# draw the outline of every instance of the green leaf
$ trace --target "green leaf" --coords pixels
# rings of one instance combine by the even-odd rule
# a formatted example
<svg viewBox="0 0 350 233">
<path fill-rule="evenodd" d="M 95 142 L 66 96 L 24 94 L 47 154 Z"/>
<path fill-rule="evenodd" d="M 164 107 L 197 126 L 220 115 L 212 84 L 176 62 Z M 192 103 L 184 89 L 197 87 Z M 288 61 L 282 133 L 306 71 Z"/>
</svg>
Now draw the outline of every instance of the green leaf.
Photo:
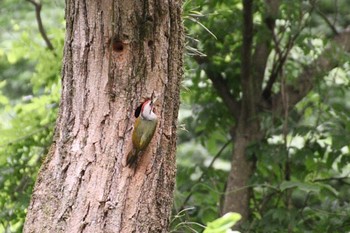
<svg viewBox="0 0 350 233">
<path fill-rule="evenodd" d="M 234 213 L 230 212 L 228 213 L 227 213 L 223 216 L 213 221 L 208 223 L 206 228 L 203 233 L 223 233 L 230 232 L 230 228 L 236 224 L 241 218 L 241 215 L 237 213 Z"/>
<path fill-rule="evenodd" d="M 296 181 L 283 181 L 280 185 L 281 192 L 291 188 L 298 188 L 306 192 L 313 192 L 318 193 L 320 192 L 320 188 L 317 184 L 307 183 L 300 182 Z"/>
</svg>

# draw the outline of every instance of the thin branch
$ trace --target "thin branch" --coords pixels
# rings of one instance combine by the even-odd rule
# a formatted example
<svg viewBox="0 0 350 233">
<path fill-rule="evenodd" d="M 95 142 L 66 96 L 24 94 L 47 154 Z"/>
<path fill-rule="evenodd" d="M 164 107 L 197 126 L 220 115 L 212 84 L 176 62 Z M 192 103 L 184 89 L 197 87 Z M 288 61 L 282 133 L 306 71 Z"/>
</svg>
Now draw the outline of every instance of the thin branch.
<svg viewBox="0 0 350 233">
<path fill-rule="evenodd" d="M 330 21 L 328 18 L 320 9 L 316 8 L 317 13 L 323 18 L 326 23 L 330 28 L 334 34 L 334 35 L 338 35 L 339 33 L 335 27 Z"/>
<path fill-rule="evenodd" d="M 6 142 L 2 144 L 0 144 L 0 148 L 6 147 L 19 142 L 27 139 L 43 131 L 48 129 L 56 123 L 54 122 L 55 123 L 50 123 L 45 125 L 40 128 L 29 133 L 23 136 L 17 138 L 11 141 Z"/>
<path fill-rule="evenodd" d="M 232 141 L 231 139 L 227 141 L 218 152 L 214 157 L 211 162 L 207 168 L 208 169 L 209 169 L 213 166 L 215 161 L 220 157 L 222 153 L 225 149 Z M 193 194 L 194 193 L 193 189 L 192 189 L 185 199 L 183 203 L 180 208 L 180 212 L 181 211 L 185 208 L 185 206 Z M 205 174 L 204 171 L 199 178 L 194 182 L 195 184 L 200 183 Z M 194 185 L 191 186 L 194 187 Z"/>
<path fill-rule="evenodd" d="M 271 38 L 274 36 L 275 22 L 279 12 L 280 0 L 265 0 L 266 7 L 267 9 L 264 22 L 266 27 L 271 31 L 267 34 L 265 30 L 261 30 L 261 34 L 262 32 L 264 36 L 260 36 L 265 40 L 258 40 L 254 51 L 252 64 L 253 68 L 253 80 L 257 80 L 255 87 L 256 95 L 261 96 L 262 89 L 262 85 L 264 77 L 267 61 L 272 49 L 271 42 Z"/>
<path fill-rule="evenodd" d="M 227 80 L 224 79 L 220 72 L 214 71 L 214 70 L 211 63 L 208 58 L 209 57 L 199 56 L 193 56 L 195 60 L 202 68 L 205 72 L 208 77 L 212 82 L 214 87 L 218 93 L 219 97 L 220 96 L 227 107 L 232 116 L 236 119 L 238 119 L 240 108 L 240 104 L 236 101 L 234 97 L 230 92 L 229 86 Z"/>
<path fill-rule="evenodd" d="M 242 98 L 242 102 L 243 102 L 242 106 L 245 106 L 245 108 L 241 115 L 243 118 L 250 117 L 254 118 L 256 114 L 256 110 L 255 106 L 257 102 L 256 98 L 260 98 L 260 96 L 256 96 L 251 72 L 252 56 L 253 31 L 253 0 L 243 0 L 243 40 L 242 47 L 241 70 L 241 74 Z"/>
<path fill-rule="evenodd" d="M 326 23 L 332 31 L 335 34 L 333 35 L 338 35 L 339 33 L 332 22 L 328 19 L 327 15 L 325 14 L 316 6 L 315 1 L 310 1 L 311 6 L 314 8 L 319 15 Z"/>
<path fill-rule="evenodd" d="M 286 85 L 285 90 L 285 94 L 289 96 L 289 109 L 293 108 L 299 101 L 305 97 L 314 86 L 314 82 L 317 76 L 321 75 L 325 72 L 337 67 L 339 60 L 339 53 L 344 52 L 350 52 L 350 31 L 345 31 L 334 37 L 333 42 L 314 62 L 304 68 L 304 70 L 299 76 L 297 80 L 296 85 Z M 271 110 L 277 114 L 281 114 L 283 109 L 282 93 L 280 92 L 271 97 L 272 103 Z"/>
<path fill-rule="evenodd" d="M 298 33 L 290 38 L 284 51 L 280 51 L 278 46 L 280 46 L 277 44 L 275 45 L 278 57 L 277 61 L 273 64 L 272 70 L 270 76 L 264 89 L 262 94 L 265 99 L 269 99 L 271 96 L 272 87 L 281 73 L 285 63 L 287 59 L 291 49 L 293 48 L 294 43 L 301 31 L 301 29 Z M 276 40 L 273 40 L 277 42 L 274 43 L 278 43 Z"/>
<path fill-rule="evenodd" d="M 282 52 L 280 49 L 280 41 L 282 40 L 283 34 L 279 40 L 278 40 L 276 35 L 273 31 L 273 40 L 275 45 L 275 49 L 278 56 L 278 58 L 276 62 L 274 62 L 270 76 L 264 89 L 262 95 L 265 99 L 265 100 L 269 100 L 271 96 L 272 92 L 272 88 L 277 79 L 281 74 L 285 63 L 287 60 L 288 56 L 296 41 L 302 31 L 307 25 L 305 22 L 304 24 L 300 24 L 298 29 L 296 33 L 290 36 L 286 45 L 286 47 Z M 305 14 L 303 14 L 300 18 L 304 18 Z M 310 11 L 310 12 L 313 11 L 313 7 Z"/>
<path fill-rule="evenodd" d="M 340 181 L 345 184 L 350 185 L 350 183 L 345 180 L 350 180 L 350 178 L 349 174 L 344 176 L 338 177 L 332 177 L 324 178 L 314 179 L 313 182 L 327 182 L 337 180 L 335 181 Z"/>
<path fill-rule="evenodd" d="M 38 28 L 40 33 L 46 44 L 48 49 L 52 51 L 54 51 L 54 48 L 49 38 L 48 37 L 42 22 L 41 13 L 42 6 L 41 3 L 37 2 L 34 0 L 25 0 L 27 1 L 34 5 L 35 9 L 36 17 L 38 25 Z"/>
<path fill-rule="evenodd" d="M 274 190 L 264 196 L 262 199 L 262 200 L 259 206 L 258 205 L 258 210 L 261 215 L 265 212 L 267 205 L 270 201 L 276 194 L 280 193 L 280 191 L 278 190 Z"/>
</svg>

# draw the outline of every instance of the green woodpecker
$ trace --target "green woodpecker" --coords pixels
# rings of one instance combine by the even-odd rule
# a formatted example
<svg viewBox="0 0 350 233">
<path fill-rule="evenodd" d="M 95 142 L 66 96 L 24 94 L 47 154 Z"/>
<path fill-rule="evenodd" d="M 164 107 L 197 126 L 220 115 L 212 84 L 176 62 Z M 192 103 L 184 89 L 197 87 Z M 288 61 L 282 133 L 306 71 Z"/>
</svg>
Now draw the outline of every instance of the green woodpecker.
<svg viewBox="0 0 350 233">
<path fill-rule="evenodd" d="M 151 99 L 146 99 L 135 111 L 135 115 L 136 119 L 132 135 L 132 140 L 133 146 L 132 150 L 128 153 L 127 160 L 127 166 L 135 169 L 137 165 L 137 162 L 143 151 L 146 149 L 154 135 L 157 125 L 157 116 L 154 112 L 154 104 L 156 100 L 152 95 Z"/>
</svg>

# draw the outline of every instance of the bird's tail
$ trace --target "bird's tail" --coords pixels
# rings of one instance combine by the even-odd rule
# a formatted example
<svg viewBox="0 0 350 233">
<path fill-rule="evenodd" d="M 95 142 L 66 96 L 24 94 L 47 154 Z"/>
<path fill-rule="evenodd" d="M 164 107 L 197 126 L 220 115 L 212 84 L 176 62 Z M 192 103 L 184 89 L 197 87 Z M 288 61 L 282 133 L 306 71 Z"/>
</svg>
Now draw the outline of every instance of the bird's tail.
<svg viewBox="0 0 350 233">
<path fill-rule="evenodd" d="M 127 161 L 126 165 L 130 168 L 131 168 L 135 169 L 137 164 L 139 151 L 134 148 L 128 153 L 127 157 Z"/>
</svg>

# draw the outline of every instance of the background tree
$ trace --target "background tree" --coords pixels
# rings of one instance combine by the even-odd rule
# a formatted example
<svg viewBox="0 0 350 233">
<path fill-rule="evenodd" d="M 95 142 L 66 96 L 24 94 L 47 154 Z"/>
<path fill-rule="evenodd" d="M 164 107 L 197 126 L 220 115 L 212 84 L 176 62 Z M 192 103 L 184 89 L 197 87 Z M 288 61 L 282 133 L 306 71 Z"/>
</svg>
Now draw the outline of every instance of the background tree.
<svg viewBox="0 0 350 233">
<path fill-rule="evenodd" d="M 45 2 L 39 13 L 44 19 L 45 32 L 48 36 L 54 49 L 48 49 L 38 29 L 36 17 L 35 8 L 30 2 L 16 1 L 9 0 L 0 2 L 0 23 L 1 27 L 0 54 L 0 78 L 1 82 L 0 123 L 0 232 L 22 232 L 24 219 L 37 172 L 43 158 L 48 153 L 48 148 L 52 141 L 52 135 L 58 107 L 60 88 L 60 74 L 64 36 L 63 5 L 58 2 Z"/>
<path fill-rule="evenodd" d="M 165 3 L 146 1 L 142 2 L 118 1 L 90 2 L 80 1 L 76 2 L 68 1 L 66 5 L 66 32 L 64 54 L 61 103 L 53 143 L 39 173 L 26 218 L 24 232 L 93 232 L 167 232 L 175 180 L 175 156 L 177 111 L 179 107 L 179 83 L 182 73 L 182 34 L 181 5 L 176 0 Z M 158 107 L 159 126 L 152 144 L 142 159 L 136 171 L 125 167 L 125 157 L 131 148 L 131 130 L 134 110 L 142 99 L 151 95 L 153 92 L 161 94 Z"/>
<path fill-rule="evenodd" d="M 341 214 L 348 210 L 348 201 L 340 198 L 343 194 L 337 191 L 340 186 L 347 187 L 348 169 L 343 162 L 348 156 L 348 143 L 339 136 L 347 138 L 348 130 L 339 125 L 349 125 L 349 119 L 345 117 L 347 110 L 345 102 L 337 101 L 337 108 L 332 99 L 348 95 L 349 71 L 347 54 L 349 50 L 349 34 L 345 29 L 348 24 L 348 15 L 344 10 L 350 8 L 343 0 L 332 4 L 326 1 L 246 1 L 221 1 L 215 2 L 193 1 L 185 7 L 191 12 L 186 16 L 197 25 L 186 24 L 191 37 L 189 43 L 195 63 L 189 61 L 191 72 L 187 73 L 191 78 L 186 81 L 186 86 L 192 92 L 185 94 L 187 102 L 196 105 L 191 109 L 196 115 L 185 118 L 187 130 L 200 140 L 207 150 L 187 151 L 187 154 L 202 154 L 202 158 L 195 156 L 200 165 L 192 170 L 185 161 L 180 168 L 191 175 L 194 181 L 184 187 L 176 205 L 176 212 L 187 212 L 188 217 L 194 216 L 202 222 L 214 217 L 219 212 L 215 206 L 220 205 L 220 212 L 235 211 L 241 213 L 245 222 L 244 230 L 255 232 L 300 232 L 325 230 L 330 232 L 347 229 L 345 222 L 349 221 L 348 215 Z M 231 162 L 231 171 L 225 174 L 226 165 L 217 159 L 220 155 Z M 223 152 L 228 146 L 228 141 L 232 142 L 232 155 Z M 329 206 L 329 202 L 336 203 L 337 208 L 332 210 Z M 185 182 L 180 174 L 178 180 L 180 184 Z M 316 219 L 322 219 L 322 224 L 315 224 Z M 189 137 L 184 133 L 181 139 L 185 140 Z M 197 207 L 191 210 L 185 209 L 193 205 Z M 342 224 L 337 220 L 342 215 Z M 221 181 L 226 180 L 225 189 Z M 221 196 L 221 190 L 225 190 L 225 194 Z M 205 195 L 213 197 L 210 201 Z M 180 149 L 180 155 L 186 151 Z"/>
</svg>

